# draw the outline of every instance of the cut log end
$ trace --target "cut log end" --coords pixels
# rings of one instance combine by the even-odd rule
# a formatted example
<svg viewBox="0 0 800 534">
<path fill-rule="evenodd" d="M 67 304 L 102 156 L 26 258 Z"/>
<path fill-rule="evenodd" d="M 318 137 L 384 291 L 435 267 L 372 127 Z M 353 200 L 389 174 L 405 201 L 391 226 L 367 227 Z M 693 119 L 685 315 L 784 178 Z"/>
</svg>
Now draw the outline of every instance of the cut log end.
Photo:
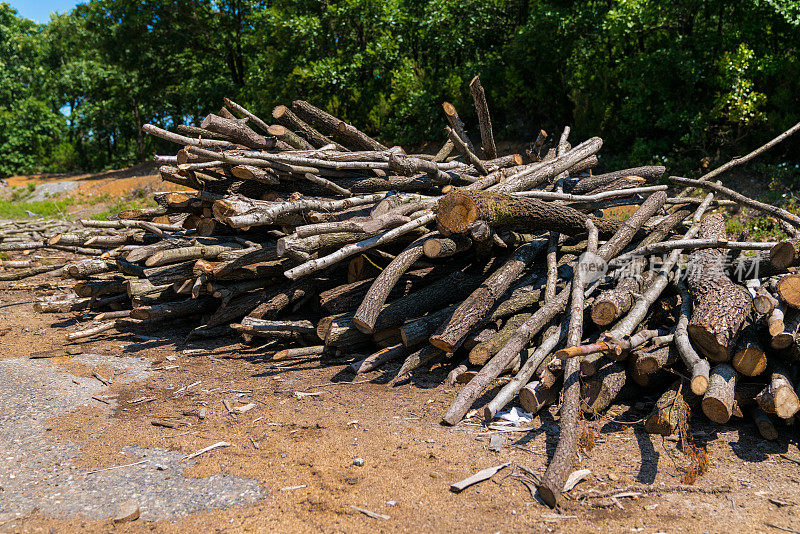
<svg viewBox="0 0 800 534">
<path fill-rule="evenodd" d="M 468 357 L 471 364 L 476 365 L 484 365 L 488 361 L 491 356 L 491 354 L 488 348 L 484 346 L 478 345 L 471 350 Z"/>
<path fill-rule="evenodd" d="M 787 348 L 793 342 L 794 338 L 789 334 L 784 334 L 785 328 L 785 322 L 779 319 L 770 322 L 768 326 L 768 332 L 772 338 L 771 346 L 777 349 Z"/>
<path fill-rule="evenodd" d="M 270 135 L 278 137 L 284 136 L 287 132 L 287 130 L 284 126 L 280 125 L 270 125 L 267 130 Z"/>
<path fill-rule="evenodd" d="M 782 419 L 789 419 L 800 410 L 800 402 L 796 393 L 791 387 L 781 387 L 774 394 L 775 410 L 775 414 Z"/>
<path fill-rule="evenodd" d="M 440 199 L 437 211 L 437 220 L 440 226 L 453 233 L 463 233 L 467 231 L 471 224 L 477 220 L 478 214 L 478 209 L 474 201 L 468 196 L 457 193 L 451 193 Z"/>
<path fill-rule="evenodd" d="M 711 421 L 722 424 L 727 423 L 730 418 L 735 412 L 735 391 L 737 379 L 737 374 L 735 370 L 732 366 L 723 363 L 715 367 L 710 374 L 709 379 L 709 386 L 704 396 L 701 404 L 703 412 Z"/>
<path fill-rule="evenodd" d="M 688 325 L 688 334 L 693 344 L 707 357 L 709 361 L 716 362 L 724 362 L 730 360 L 730 355 L 726 347 L 719 342 L 716 335 L 699 325 Z"/>
<path fill-rule="evenodd" d="M 767 358 L 764 351 L 753 347 L 748 347 L 736 352 L 733 357 L 732 362 L 734 367 L 740 374 L 751 377 L 759 375 L 764 372 L 767 366 Z"/>
<path fill-rule="evenodd" d="M 282 105 L 278 105 L 273 109 L 272 114 L 273 118 L 278 119 L 282 117 L 288 110 L 287 106 Z"/>
<path fill-rule="evenodd" d="M 426 241 L 423 245 L 423 251 L 426 256 L 430 258 L 435 258 L 439 256 L 442 250 L 442 245 L 436 240 L 431 239 Z"/>
<path fill-rule="evenodd" d="M 429 342 L 435 347 L 447 353 L 451 353 L 455 351 L 457 347 L 452 343 L 446 340 L 441 337 L 435 336 L 431 336 Z"/>
<path fill-rule="evenodd" d="M 619 317 L 619 311 L 615 303 L 607 301 L 597 301 L 591 309 L 591 317 L 594 323 L 599 326 L 605 326 L 611 324 L 615 319 Z"/>
<path fill-rule="evenodd" d="M 369 324 L 362 319 L 355 317 L 353 321 L 354 326 L 360 331 L 366 334 L 374 334 L 374 325 Z"/>
<path fill-rule="evenodd" d="M 520 403 L 525 410 L 532 414 L 538 413 L 543 407 L 556 401 L 558 397 L 558 389 L 554 386 L 548 387 L 541 382 L 535 381 L 522 388 L 519 392 L 519 397 Z"/>
<path fill-rule="evenodd" d="M 783 277 L 778 281 L 777 290 L 782 300 L 784 301 L 790 306 L 794 308 L 800 308 L 800 275 L 788 275 Z"/>
<path fill-rule="evenodd" d="M 711 421 L 722 424 L 727 423 L 733 414 L 732 407 L 722 400 L 715 397 L 707 397 L 702 400 L 702 408 L 703 412 Z"/>
<path fill-rule="evenodd" d="M 695 395 L 700 396 L 704 395 L 708 389 L 708 377 L 701 375 L 692 377 L 690 384 L 691 390 Z"/>
<path fill-rule="evenodd" d="M 779 269 L 785 269 L 792 266 L 795 263 L 797 255 L 796 244 L 791 241 L 782 241 L 773 246 L 770 251 L 770 260 L 773 266 Z"/>
<path fill-rule="evenodd" d="M 558 504 L 558 500 L 560 496 L 553 491 L 548 487 L 544 485 L 539 485 L 537 488 L 540 496 L 545 503 L 552 508 L 553 508 Z"/>
<path fill-rule="evenodd" d="M 661 368 L 658 361 L 654 358 L 646 356 L 642 356 L 637 359 L 638 370 L 641 374 L 645 374 L 649 375 L 654 373 Z"/>
</svg>

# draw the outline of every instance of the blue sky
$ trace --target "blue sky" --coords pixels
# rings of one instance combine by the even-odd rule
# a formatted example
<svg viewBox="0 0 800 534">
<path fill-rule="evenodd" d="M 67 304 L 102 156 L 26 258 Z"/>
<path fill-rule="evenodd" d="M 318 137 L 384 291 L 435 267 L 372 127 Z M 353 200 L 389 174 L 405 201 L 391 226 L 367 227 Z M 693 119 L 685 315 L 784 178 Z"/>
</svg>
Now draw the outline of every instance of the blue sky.
<svg viewBox="0 0 800 534">
<path fill-rule="evenodd" d="M 81 2 L 74 0 L 3 0 L 8 2 L 21 16 L 41 23 L 45 23 L 49 21 L 51 12 L 55 12 L 62 13 L 70 11 L 74 6 Z"/>
</svg>

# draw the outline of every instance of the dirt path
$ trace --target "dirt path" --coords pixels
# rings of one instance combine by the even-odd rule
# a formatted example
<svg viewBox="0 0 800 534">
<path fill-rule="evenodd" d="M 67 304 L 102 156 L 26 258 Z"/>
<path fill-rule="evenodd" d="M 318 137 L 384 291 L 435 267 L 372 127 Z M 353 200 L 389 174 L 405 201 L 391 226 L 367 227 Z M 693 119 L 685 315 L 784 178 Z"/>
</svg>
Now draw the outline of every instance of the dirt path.
<svg viewBox="0 0 800 534">
<path fill-rule="evenodd" d="M 0 217 L 13 218 L 26 216 L 19 214 L 24 209 L 28 216 L 87 218 L 98 215 L 102 218 L 109 211 L 116 212 L 123 209 L 153 205 L 150 194 L 157 191 L 172 191 L 182 189 L 175 184 L 162 181 L 158 172 L 158 166 L 152 162 L 137 165 L 123 169 L 94 173 L 44 174 L 13 176 L 4 181 L 0 186 Z M 15 210 L 8 212 L 11 206 L 1 204 L 8 200 L 13 200 Z M 53 206 L 54 202 L 60 204 L 56 211 Z"/>
<path fill-rule="evenodd" d="M 498 453 L 487 450 L 491 434 L 479 426 L 442 427 L 437 421 L 455 392 L 440 383 L 447 367 L 394 388 L 381 384 L 383 373 L 366 376 L 371 382 L 355 384 L 343 365 L 320 367 L 318 362 L 283 363 L 263 361 L 261 348 L 244 346 L 232 338 L 181 345 L 186 329 L 149 332 L 147 337 L 111 336 L 80 345 L 81 355 L 29 360 L 30 352 L 64 348 L 62 327 L 75 328 L 71 315 L 36 315 L 30 302 L 39 293 L 34 282 L 0 285 L 0 303 L 11 331 L 1 337 L 0 393 L 0 532 L 152 531 L 163 532 L 460 532 L 471 530 L 490 532 L 532 531 L 537 532 L 779 532 L 764 523 L 799 529 L 800 467 L 780 454 L 799 457 L 794 435 L 783 435 L 779 443 L 762 441 L 748 422 L 727 426 L 694 424 L 695 439 L 707 446 L 712 469 L 697 482 L 697 487 L 726 489 L 718 494 L 671 492 L 618 499 L 622 510 L 607 499 L 568 502 L 557 513 L 536 502 L 519 478 L 520 468 L 502 470 L 494 479 L 455 494 L 448 490 L 450 484 L 486 467 L 509 461 L 541 473 L 557 438 L 557 424 L 550 412 L 534 421 L 531 432 L 495 433 L 506 438 Z M 605 492 L 636 484 L 677 485 L 680 479 L 678 444 L 643 434 L 639 422 L 652 399 L 633 399 L 635 404 L 619 406 L 598 425 L 597 448 L 583 455 L 580 467 L 593 471 L 572 493 Z M 141 518 L 131 523 L 111 526 L 118 503 L 131 500 L 140 504 Z M 221 441 L 231 443 L 184 463 L 180 457 Z M 370 518 L 351 506 L 367 509 L 390 519 Z M 139 462 L 144 463 L 86 475 L 89 471 Z M 52 288 L 53 279 L 40 278 Z M 94 374 L 110 382 L 106 387 Z"/>
</svg>

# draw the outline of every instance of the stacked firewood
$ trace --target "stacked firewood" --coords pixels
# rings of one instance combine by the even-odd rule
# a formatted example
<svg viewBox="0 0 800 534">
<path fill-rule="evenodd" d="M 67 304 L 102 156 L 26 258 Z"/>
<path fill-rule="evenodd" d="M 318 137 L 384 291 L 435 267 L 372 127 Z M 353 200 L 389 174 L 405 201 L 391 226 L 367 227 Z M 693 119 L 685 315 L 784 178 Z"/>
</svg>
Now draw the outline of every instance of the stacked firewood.
<svg viewBox="0 0 800 534">
<path fill-rule="evenodd" d="M 55 237 L 67 233 L 74 233 L 83 227 L 77 222 L 37 218 L 22 220 L 5 220 L 0 222 L 0 281 L 14 281 L 49 272 L 58 275 L 71 256 L 102 256 L 106 251 L 97 248 L 80 246 L 75 242 L 61 242 Z M 89 224 L 108 225 L 103 221 L 81 221 Z M 22 254 L 19 259 L 11 259 L 10 254 Z M 99 234 L 86 237 L 87 241 L 93 237 L 100 238 Z"/>
<path fill-rule="evenodd" d="M 350 360 L 354 373 L 367 373 L 391 361 L 401 362 L 393 383 L 442 362 L 453 366 L 447 381 L 465 383 L 442 418 L 449 425 L 473 415 L 489 420 L 515 401 L 532 414 L 560 400 L 560 443 L 539 488 L 545 501 L 556 504 L 575 458 L 581 418 L 601 415 L 619 395 L 645 388 L 662 393 L 645 428 L 666 435 L 677 431 L 695 407 L 716 423 L 749 413 L 764 436 L 773 440 L 777 419 L 791 422 L 800 407 L 797 392 L 800 347 L 800 276 L 789 271 L 800 262 L 800 240 L 771 243 L 728 240 L 724 211 L 743 205 L 767 212 L 795 236 L 800 220 L 789 212 L 751 200 L 712 181 L 718 174 L 757 155 L 771 144 L 696 180 L 672 178 L 673 184 L 691 187 L 668 197 L 668 185 L 654 185 L 666 169 L 652 165 L 592 175 L 602 141 L 595 137 L 571 147 L 568 127 L 551 148 L 543 131 L 523 154 L 498 155 L 483 90 L 477 77 L 470 86 L 480 122 L 480 148 L 473 144 L 453 105 L 444 103 L 447 139 L 435 155 L 406 153 L 401 147 L 388 147 L 353 126 L 302 100 L 275 108 L 271 125 L 231 100 L 196 126 L 178 126 L 174 133 L 146 124 L 144 131 L 181 145 L 176 156 L 158 156 L 162 178 L 187 190 L 154 194 L 158 208 L 125 211 L 107 226 L 129 229 L 112 237 L 95 234 L 93 228 L 56 237 L 56 242 L 85 247 L 102 239 L 114 254 L 67 265 L 65 274 L 78 280 L 75 300 L 37 303 L 42 311 L 107 307 L 97 322 L 68 336 L 74 340 L 110 330 L 128 332 L 182 322 L 192 324 L 191 336 L 221 336 L 239 332 L 248 340 L 267 340 L 265 349 L 274 359 L 317 358 L 326 361 Z M 474 406 L 498 377 L 506 382 L 486 405 Z"/>
</svg>

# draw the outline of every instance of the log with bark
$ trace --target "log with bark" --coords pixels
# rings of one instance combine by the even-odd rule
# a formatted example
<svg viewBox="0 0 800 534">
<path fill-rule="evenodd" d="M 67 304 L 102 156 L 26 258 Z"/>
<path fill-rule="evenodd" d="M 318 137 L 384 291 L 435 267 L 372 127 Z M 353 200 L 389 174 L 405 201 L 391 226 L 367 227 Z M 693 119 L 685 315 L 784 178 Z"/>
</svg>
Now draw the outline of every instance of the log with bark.
<svg viewBox="0 0 800 534">
<path fill-rule="evenodd" d="M 689 259 L 687 285 L 693 301 L 693 311 L 688 327 L 689 336 L 700 351 L 712 362 L 724 362 L 729 361 L 736 346 L 737 338 L 752 307 L 752 298 L 746 289 L 734 283 L 723 271 L 725 254 L 719 249 L 704 249 L 692 253 Z M 703 219 L 699 234 L 700 238 L 713 238 L 726 239 L 724 216 L 717 214 L 710 214 Z"/>
</svg>

